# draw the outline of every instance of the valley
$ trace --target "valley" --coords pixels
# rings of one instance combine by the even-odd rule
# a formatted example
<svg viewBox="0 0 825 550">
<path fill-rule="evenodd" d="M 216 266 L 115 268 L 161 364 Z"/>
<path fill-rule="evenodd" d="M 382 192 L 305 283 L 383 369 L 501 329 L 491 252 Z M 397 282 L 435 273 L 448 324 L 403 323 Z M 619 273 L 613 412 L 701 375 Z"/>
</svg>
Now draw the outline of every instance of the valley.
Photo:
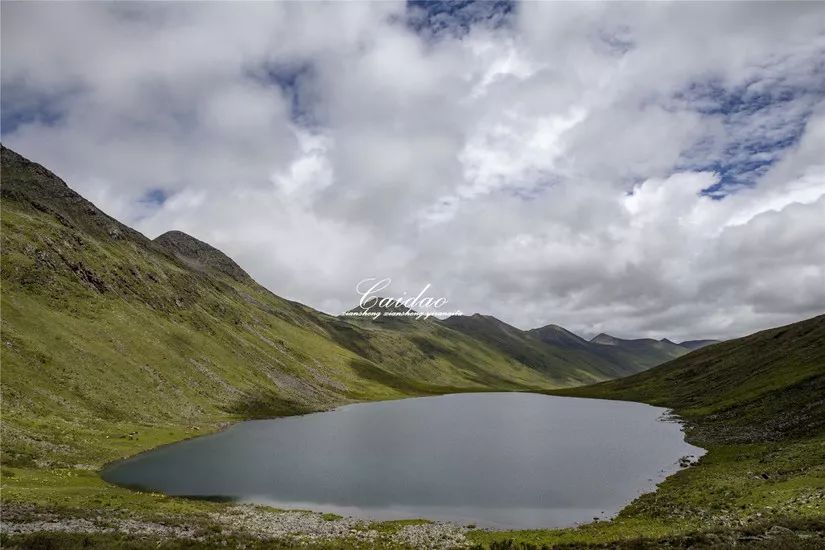
<svg viewBox="0 0 825 550">
<path fill-rule="evenodd" d="M 604 544 L 647 547 L 788 540 L 802 549 L 823 541 L 825 509 L 825 316 L 722 343 L 619 339 L 605 334 L 588 341 L 556 325 L 525 331 L 484 314 L 437 319 L 389 318 L 373 320 L 333 316 L 282 298 L 265 289 L 224 253 L 180 231 L 171 231 L 151 240 L 107 215 L 43 167 L 2 148 L 2 467 L 3 521 L 16 525 L 80 525 L 49 536 L 42 528 L 3 534 L 3 546 L 100 547 L 209 547 L 221 540 L 254 547 L 277 546 L 292 536 L 317 547 L 431 546 L 474 545 L 502 548 L 565 544 L 575 547 Z M 599 521 L 576 529 L 499 532 L 425 522 L 360 522 L 308 513 L 237 509 L 226 503 L 186 499 L 110 486 L 97 473 L 105 464 L 159 446 L 216 431 L 241 420 L 303 414 L 357 402 L 454 393 L 512 391 L 638 401 L 672 409 L 688 423 L 688 442 L 710 451 L 699 463 L 665 480 L 656 492 L 639 497 L 612 522 Z"/>
</svg>

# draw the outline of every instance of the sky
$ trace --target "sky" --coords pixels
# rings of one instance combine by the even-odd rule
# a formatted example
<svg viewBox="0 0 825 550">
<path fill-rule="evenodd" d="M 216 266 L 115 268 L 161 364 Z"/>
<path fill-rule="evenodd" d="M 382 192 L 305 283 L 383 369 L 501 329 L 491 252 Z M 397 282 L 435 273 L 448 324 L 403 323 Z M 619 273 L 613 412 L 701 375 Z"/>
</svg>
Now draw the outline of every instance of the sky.
<svg viewBox="0 0 825 550">
<path fill-rule="evenodd" d="M 447 298 L 446 309 L 486 313 L 524 329 L 555 323 L 588 337 L 604 331 L 622 337 L 729 338 L 825 313 L 825 2 L 648 3 L 490 2 L 72 3 L 2 3 L 2 142 L 52 170 L 99 207 L 152 238 L 176 228 L 220 248 L 274 293 L 337 315 L 357 303 L 356 285 L 365 278 L 391 278 L 388 296 L 414 295 L 427 285 L 429 296 Z"/>
</svg>

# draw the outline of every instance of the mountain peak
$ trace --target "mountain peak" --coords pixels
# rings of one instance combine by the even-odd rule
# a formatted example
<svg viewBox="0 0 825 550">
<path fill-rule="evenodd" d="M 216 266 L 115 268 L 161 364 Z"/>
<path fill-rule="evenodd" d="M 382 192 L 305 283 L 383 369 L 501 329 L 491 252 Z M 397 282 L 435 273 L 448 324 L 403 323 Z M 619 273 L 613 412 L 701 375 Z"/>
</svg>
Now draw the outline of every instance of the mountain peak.
<svg viewBox="0 0 825 550">
<path fill-rule="evenodd" d="M 617 345 L 620 340 L 608 334 L 604 333 L 600 333 L 589 341 L 592 343 L 604 345 Z"/>
<path fill-rule="evenodd" d="M 43 166 L 0 144 L 0 162 L 2 166 L 2 184 L 0 188 L 3 200 L 10 200 L 25 208 L 48 213 L 53 216 L 66 227 L 81 228 L 99 237 L 118 240 L 127 239 L 144 243 L 149 242 L 145 236 L 109 216 L 69 187 L 61 178 Z"/>
<path fill-rule="evenodd" d="M 455 315 L 443 320 L 442 323 L 451 328 L 472 336 L 477 337 L 482 334 L 484 338 L 502 339 L 510 339 L 514 338 L 522 342 L 527 335 L 525 332 L 491 315 L 476 314 L 470 315 Z"/>
<path fill-rule="evenodd" d="M 528 334 L 548 344 L 556 345 L 566 347 L 573 346 L 580 347 L 587 344 L 586 340 L 561 326 L 554 324 L 548 324 L 548 325 L 528 331 Z"/>
<path fill-rule="evenodd" d="M 556 333 L 575 336 L 575 334 L 563 327 L 559 325 L 553 324 L 549 324 L 532 330 L 539 331 Z"/>
<path fill-rule="evenodd" d="M 252 279 L 241 267 L 225 254 L 216 248 L 181 231 L 174 230 L 164 233 L 153 240 L 156 243 L 188 265 L 199 270 L 207 268 L 223 273 L 240 282 L 247 282 Z"/>
</svg>

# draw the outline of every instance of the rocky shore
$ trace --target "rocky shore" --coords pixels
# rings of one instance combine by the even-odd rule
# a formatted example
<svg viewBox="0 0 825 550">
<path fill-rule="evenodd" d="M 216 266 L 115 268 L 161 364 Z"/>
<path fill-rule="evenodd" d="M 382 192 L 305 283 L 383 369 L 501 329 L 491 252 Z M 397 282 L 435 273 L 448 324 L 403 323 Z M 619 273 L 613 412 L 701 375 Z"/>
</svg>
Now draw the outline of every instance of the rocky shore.
<svg viewBox="0 0 825 550">
<path fill-rule="evenodd" d="M 223 511 L 209 514 L 205 520 L 194 524 L 175 517 L 155 521 L 99 515 L 84 517 L 68 517 L 56 512 L 42 511 L 32 506 L 4 506 L 0 526 L 0 531 L 8 536 L 47 532 L 95 534 L 119 533 L 139 538 L 165 539 L 213 540 L 220 537 L 284 542 L 300 546 L 339 540 L 369 545 L 383 545 L 436 550 L 462 548 L 470 546 L 465 536 L 467 528 L 444 522 L 406 522 L 377 524 L 364 520 L 305 511 L 281 511 L 253 505 L 234 505 Z"/>
</svg>

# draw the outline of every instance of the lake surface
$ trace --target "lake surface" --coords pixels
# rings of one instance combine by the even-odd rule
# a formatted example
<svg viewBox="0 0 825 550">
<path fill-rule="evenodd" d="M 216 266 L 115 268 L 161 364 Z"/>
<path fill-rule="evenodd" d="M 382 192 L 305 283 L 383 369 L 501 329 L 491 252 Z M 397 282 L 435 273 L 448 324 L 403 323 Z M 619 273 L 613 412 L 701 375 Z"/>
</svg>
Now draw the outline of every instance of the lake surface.
<svg viewBox="0 0 825 550">
<path fill-rule="evenodd" d="M 439 396 L 343 406 L 333 411 L 302 416 L 239 423 L 222 432 L 166 446 L 106 467 L 102 477 L 111 482 L 175 495 L 223 497 L 287 508 L 298 508 L 375 519 L 425 518 L 499 528 L 559 527 L 610 516 L 677 469 L 680 456 L 701 456 L 705 451 L 684 442 L 680 424 L 661 420 L 667 410 L 637 403 L 547 396 L 523 393 L 480 393 Z"/>
</svg>

